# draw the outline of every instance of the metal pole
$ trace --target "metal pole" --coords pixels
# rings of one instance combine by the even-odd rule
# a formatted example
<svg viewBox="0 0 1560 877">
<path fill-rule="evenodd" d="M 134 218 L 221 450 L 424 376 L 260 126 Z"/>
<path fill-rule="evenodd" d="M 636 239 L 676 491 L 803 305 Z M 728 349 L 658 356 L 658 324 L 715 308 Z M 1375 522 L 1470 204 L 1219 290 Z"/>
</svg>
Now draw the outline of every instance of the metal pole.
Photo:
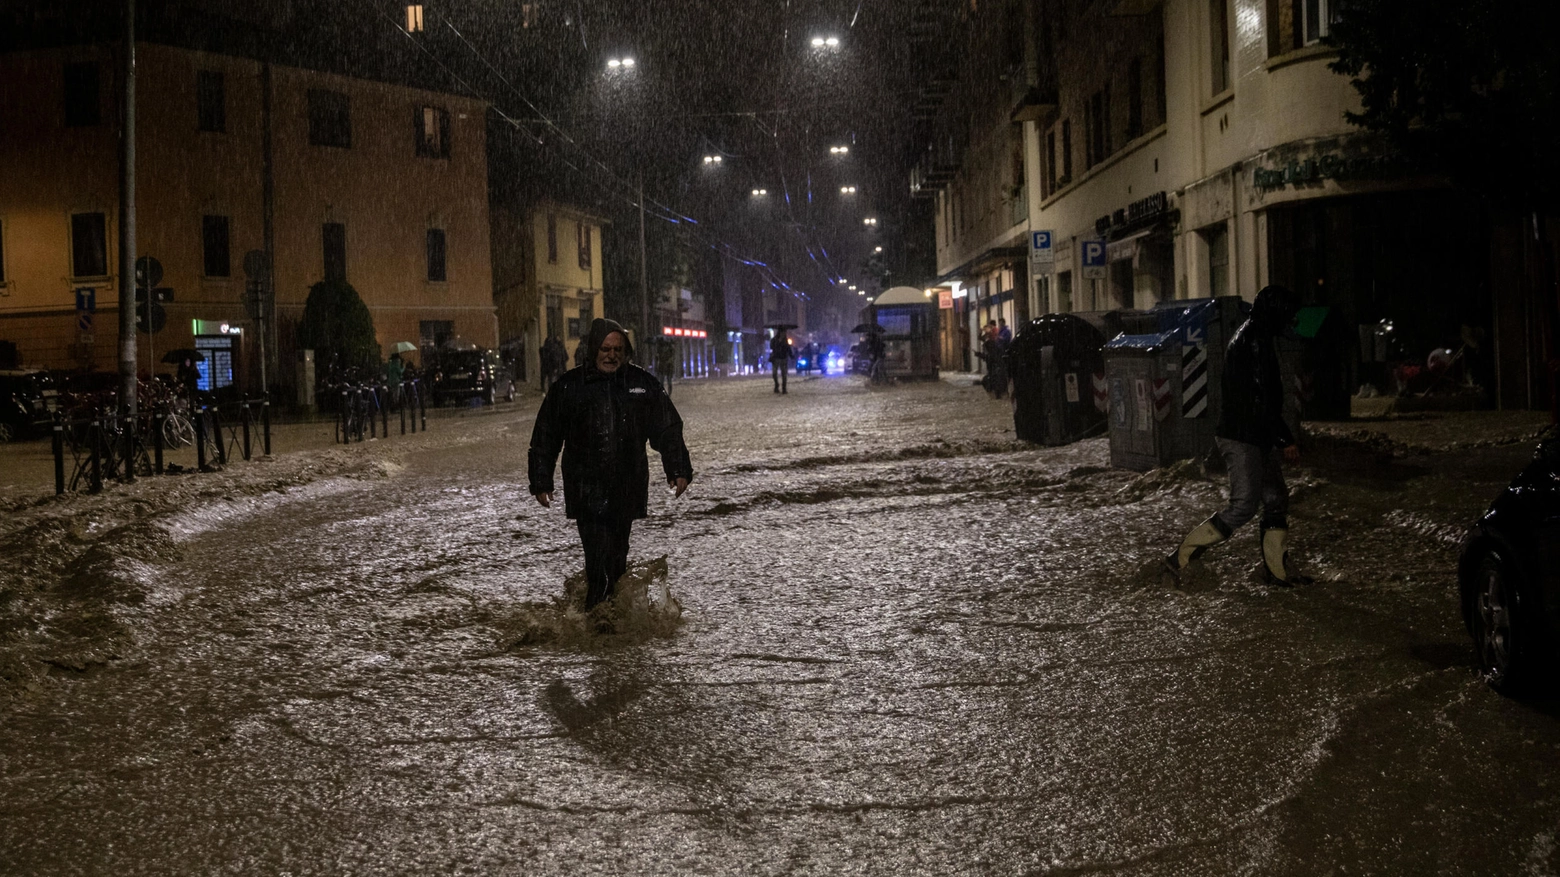
<svg viewBox="0 0 1560 877">
<path fill-rule="evenodd" d="M 641 336 L 638 342 L 645 354 L 649 354 L 647 345 L 652 334 L 650 323 L 650 299 L 648 283 L 646 239 L 646 226 L 643 179 L 643 169 L 641 167 L 638 177 L 638 197 L 640 210 L 639 231 L 641 302 Z"/>
<path fill-rule="evenodd" d="M 136 414 L 137 396 L 137 332 L 135 314 L 136 211 L 135 204 L 135 128 L 136 114 L 135 87 L 135 0 L 126 0 L 124 35 L 124 84 L 121 138 L 119 260 L 119 320 L 118 325 L 120 390 L 119 413 L 133 422 Z M 127 429 L 124 436 L 126 460 L 133 455 L 133 434 Z M 133 480 L 133 466 L 132 470 L 128 477 Z"/>
<path fill-rule="evenodd" d="M 56 412 L 54 418 L 52 440 L 52 447 L 54 459 L 54 466 L 56 495 L 64 494 L 65 490 L 64 459 L 63 421 L 61 413 Z"/>
<path fill-rule="evenodd" d="M 270 404 L 268 395 L 262 400 L 262 418 L 263 452 L 268 459 L 271 454 L 271 433 Z"/>
<path fill-rule="evenodd" d="M 265 256 L 265 269 L 261 282 L 261 297 L 258 310 L 261 341 L 261 391 L 268 396 L 269 391 L 267 351 L 276 349 L 271 334 L 274 324 L 272 317 L 275 284 L 274 275 L 274 170 L 272 148 L 272 85 L 271 66 L 269 60 L 262 65 L 262 83 L 262 245 Z M 277 361 L 279 371 L 282 364 Z"/>
</svg>

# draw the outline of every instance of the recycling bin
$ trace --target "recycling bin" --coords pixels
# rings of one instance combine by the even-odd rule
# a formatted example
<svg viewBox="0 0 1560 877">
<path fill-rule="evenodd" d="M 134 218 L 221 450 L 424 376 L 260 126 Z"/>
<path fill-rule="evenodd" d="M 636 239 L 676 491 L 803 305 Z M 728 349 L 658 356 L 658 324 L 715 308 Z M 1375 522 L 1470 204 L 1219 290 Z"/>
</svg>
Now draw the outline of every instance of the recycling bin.
<svg viewBox="0 0 1560 877">
<path fill-rule="evenodd" d="M 1008 350 L 1008 368 L 1013 388 L 1015 434 L 1019 439 L 1049 446 L 1067 444 L 1100 432 L 1106 419 L 1103 396 L 1097 404 L 1092 378 L 1103 369 L 1102 349 L 1106 339 L 1101 330 L 1076 313 L 1047 314 L 1023 324 Z"/>
<path fill-rule="evenodd" d="M 1104 381 L 1108 396 L 1107 428 L 1113 466 L 1145 472 L 1177 460 L 1202 456 L 1211 450 L 1222 401 L 1220 391 L 1226 346 L 1249 308 L 1238 296 L 1164 302 L 1149 310 L 1123 315 L 1123 323 L 1130 328 L 1104 344 Z"/>
</svg>

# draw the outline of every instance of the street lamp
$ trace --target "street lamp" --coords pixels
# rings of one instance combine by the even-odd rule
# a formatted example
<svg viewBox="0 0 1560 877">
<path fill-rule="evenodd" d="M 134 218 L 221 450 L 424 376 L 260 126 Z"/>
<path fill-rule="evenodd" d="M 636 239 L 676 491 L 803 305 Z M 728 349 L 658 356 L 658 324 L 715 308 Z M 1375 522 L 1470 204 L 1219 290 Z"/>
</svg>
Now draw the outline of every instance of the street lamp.
<svg viewBox="0 0 1560 877">
<path fill-rule="evenodd" d="M 874 217 L 868 217 L 863 220 L 863 224 L 870 227 L 876 227 L 878 224 L 878 219 Z"/>
<path fill-rule="evenodd" d="M 857 190 L 857 186 L 841 186 L 839 191 L 843 194 L 854 194 Z"/>
<path fill-rule="evenodd" d="M 751 194 L 756 197 L 761 196 L 767 195 L 767 189 L 763 188 L 756 188 L 751 190 Z"/>
<path fill-rule="evenodd" d="M 623 58 L 612 58 L 607 61 L 607 67 L 612 70 L 633 69 L 636 63 L 632 57 L 625 57 Z"/>
<path fill-rule="evenodd" d="M 884 250 L 882 246 L 876 246 L 874 249 L 874 253 L 880 253 Z"/>
<path fill-rule="evenodd" d="M 829 150 L 831 155 L 840 156 L 847 155 L 850 149 L 846 146 L 840 145 L 838 146 L 831 146 Z"/>
<path fill-rule="evenodd" d="M 811 41 L 811 45 L 815 48 L 838 48 L 840 41 L 837 37 L 831 36 L 827 37 L 819 36 L 814 36 Z"/>
<path fill-rule="evenodd" d="M 722 157 L 719 155 L 705 155 L 703 158 L 703 163 L 707 166 L 719 165 L 722 161 Z"/>
</svg>

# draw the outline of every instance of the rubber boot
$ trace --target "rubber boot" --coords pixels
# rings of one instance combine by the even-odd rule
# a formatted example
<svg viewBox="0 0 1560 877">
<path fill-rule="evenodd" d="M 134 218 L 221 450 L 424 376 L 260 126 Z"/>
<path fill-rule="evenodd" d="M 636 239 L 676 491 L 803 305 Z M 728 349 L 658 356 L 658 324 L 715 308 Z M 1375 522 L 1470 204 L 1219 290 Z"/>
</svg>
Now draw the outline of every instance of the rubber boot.
<svg viewBox="0 0 1560 877">
<path fill-rule="evenodd" d="M 1264 525 L 1261 530 L 1261 541 L 1265 580 L 1268 585 L 1280 587 L 1290 587 L 1297 584 L 1310 584 L 1312 579 L 1293 570 L 1289 565 L 1286 548 L 1287 526 L 1272 526 Z"/>
<path fill-rule="evenodd" d="M 1180 572 L 1212 546 L 1228 539 L 1231 531 L 1225 523 L 1215 515 L 1201 523 L 1187 534 L 1176 551 L 1166 557 L 1162 565 L 1164 573 L 1178 586 Z"/>
</svg>

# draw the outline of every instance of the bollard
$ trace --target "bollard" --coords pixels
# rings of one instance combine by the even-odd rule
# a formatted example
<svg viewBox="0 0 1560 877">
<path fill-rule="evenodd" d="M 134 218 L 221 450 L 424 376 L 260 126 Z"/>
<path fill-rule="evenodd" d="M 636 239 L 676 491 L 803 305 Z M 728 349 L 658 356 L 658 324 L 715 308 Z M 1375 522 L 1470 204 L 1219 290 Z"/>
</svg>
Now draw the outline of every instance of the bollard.
<svg viewBox="0 0 1560 877">
<path fill-rule="evenodd" d="M 212 430 L 216 439 L 215 444 L 218 465 L 225 466 L 227 462 L 226 453 L 226 439 L 224 435 L 220 418 L 219 408 L 213 404 L 210 409 L 212 421 Z"/>
<path fill-rule="evenodd" d="M 426 407 L 426 398 L 419 388 L 418 401 L 421 420 L 421 427 L 424 432 L 427 430 Z"/>
<path fill-rule="evenodd" d="M 404 393 L 401 398 L 401 403 L 398 407 L 398 413 L 400 421 L 400 434 L 404 436 L 407 432 L 407 427 L 406 404 Z"/>
<path fill-rule="evenodd" d="M 96 493 L 102 491 L 102 482 L 101 469 L 102 463 L 100 446 L 103 440 L 100 420 L 94 420 L 91 425 L 89 431 L 91 453 L 90 458 L 90 471 L 89 492 Z"/>
<path fill-rule="evenodd" d="M 368 425 L 368 434 L 370 439 L 378 439 L 378 423 L 375 414 L 375 408 L 377 401 L 375 390 L 368 386 L 362 386 L 359 391 L 359 397 Z"/>
<path fill-rule="evenodd" d="M 414 435 L 418 431 L 417 414 L 417 405 L 420 394 L 419 384 L 416 380 L 407 382 L 408 394 L 404 403 L 408 410 L 407 416 L 411 424 L 411 431 Z"/>
<path fill-rule="evenodd" d="M 164 453 L 163 430 L 168 418 L 167 410 L 161 410 L 153 416 L 152 425 L 154 452 L 154 473 L 160 476 L 164 474 Z"/>
<path fill-rule="evenodd" d="M 338 411 L 339 431 L 341 435 L 343 444 L 350 442 L 350 420 L 348 407 L 349 399 L 347 390 L 343 388 L 340 392 Z"/>
<path fill-rule="evenodd" d="M 385 438 L 389 438 L 388 421 L 388 405 L 390 401 L 390 393 L 388 387 L 382 386 L 376 389 L 376 397 L 381 396 L 384 398 L 378 400 L 381 423 L 381 435 Z"/>
<path fill-rule="evenodd" d="M 133 483 L 135 479 L 135 447 L 136 439 L 134 421 L 126 414 L 122 417 L 116 417 L 116 422 L 122 428 L 118 436 L 123 440 L 119 443 L 122 454 L 123 469 L 120 474 L 121 483 Z"/>
<path fill-rule="evenodd" d="M 64 455 L 64 441 L 63 434 L 64 426 L 61 413 L 56 411 L 54 417 L 52 444 L 54 460 L 56 495 L 65 493 Z"/>
<path fill-rule="evenodd" d="M 203 408 L 192 405 L 192 413 L 195 430 L 195 442 L 197 450 L 197 467 L 199 471 L 207 471 L 206 446 L 206 422 Z"/>
<path fill-rule="evenodd" d="M 247 462 L 251 459 L 251 421 L 250 404 L 246 394 L 241 401 L 242 451 L 242 459 Z"/>
<path fill-rule="evenodd" d="M 270 406 L 268 394 L 262 400 L 262 445 L 264 454 L 268 459 L 271 454 L 271 433 Z"/>
</svg>

